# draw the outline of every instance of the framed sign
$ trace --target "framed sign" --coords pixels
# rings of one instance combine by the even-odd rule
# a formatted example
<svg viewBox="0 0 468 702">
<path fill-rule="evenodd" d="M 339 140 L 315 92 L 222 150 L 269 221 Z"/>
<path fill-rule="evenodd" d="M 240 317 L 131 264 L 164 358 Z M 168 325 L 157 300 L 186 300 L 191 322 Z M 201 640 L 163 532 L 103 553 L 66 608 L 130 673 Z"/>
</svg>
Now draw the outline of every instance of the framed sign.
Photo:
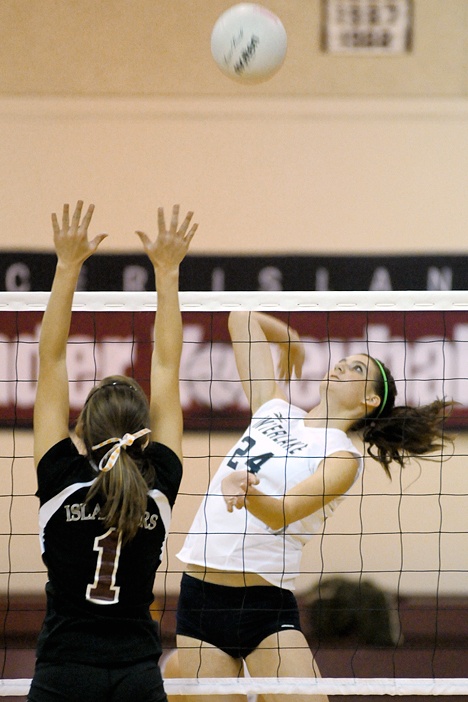
<svg viewBox="0 0 468 702">
<path fill-rule="evenodd" d="M 325 52 L 335 54 L 379 55 L 396 55 L 410 52 L 412 45 L 413 0 L 322 0 L 322 48 Z"/>
</svg>

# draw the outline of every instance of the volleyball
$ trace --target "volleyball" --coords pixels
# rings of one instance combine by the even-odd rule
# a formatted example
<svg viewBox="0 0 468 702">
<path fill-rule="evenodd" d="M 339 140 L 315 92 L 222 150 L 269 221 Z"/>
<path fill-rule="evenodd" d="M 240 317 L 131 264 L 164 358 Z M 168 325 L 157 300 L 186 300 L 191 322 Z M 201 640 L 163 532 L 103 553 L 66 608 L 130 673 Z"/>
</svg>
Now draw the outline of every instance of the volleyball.
<svg viewBox="0 0 468 702">
<path fill-rule="evenodd" d="M 220 16 L 214 25 L 211 36 L 211 50 L 213 58 L 223 73 L 234 80 L 244 83 L 259 83 L 270 79 L 280 68 L 285 58 L 287 47 L 287 35 L 281 20 L 274 14 L 262 6 L 254 3 L 241 3 L 231 7 Z"/>
</svg>

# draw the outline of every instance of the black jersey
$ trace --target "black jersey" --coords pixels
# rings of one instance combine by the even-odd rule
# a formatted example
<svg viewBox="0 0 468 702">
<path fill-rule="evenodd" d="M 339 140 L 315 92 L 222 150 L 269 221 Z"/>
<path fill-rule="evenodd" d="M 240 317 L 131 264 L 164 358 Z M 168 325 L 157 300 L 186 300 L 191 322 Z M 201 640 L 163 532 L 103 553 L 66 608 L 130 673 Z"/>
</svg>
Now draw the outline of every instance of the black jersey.
<svg viewBox="0 0 468 702">
<path fill-rule="evenodd" d="M 38 467 L 38 484 L 40 536 L 43 558 L 48 570 L 47 597 L 47 612 L 38 643 L 38 661 L 70 661 L 100 665 L 113 665 L 124 661 L 130 663 L 159 656 L 161 651 L 157 625 L 151 618 L 149 607 L 153 599 L 154 578 L 161 561 L 163 546 L 168 533 L 172 509 L 182 477 L 182 463 L 170 448 L 158 443 L 150 443 L 145 450 L 145 456 L 155 468 L 154 485 L 149 486 L 146 512 L 136 537 L 122 546 L 116 529 L 105 529 L 101 517 L 98 497 L 85 505 L 86 494 L 98 474 L 86 458 L 79 454 L 71 439 L 65 439 L 51 448 L 40 461 Z"/>
</svg>

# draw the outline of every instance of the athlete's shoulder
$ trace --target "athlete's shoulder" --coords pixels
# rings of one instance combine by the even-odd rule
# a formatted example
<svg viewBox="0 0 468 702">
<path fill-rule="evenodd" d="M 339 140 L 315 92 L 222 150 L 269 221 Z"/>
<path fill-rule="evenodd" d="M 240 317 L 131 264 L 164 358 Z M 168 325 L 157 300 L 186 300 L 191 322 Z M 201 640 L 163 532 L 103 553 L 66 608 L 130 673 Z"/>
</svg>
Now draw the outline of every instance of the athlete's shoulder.
<svg viewBox="0 0 468 702">
<path fill-rule="evenodd" d="M 81 455 L 71 438 L 66 438 L 56 444 L 49 449 L 39 462 L 37 471 L 38 489 L 37 494 L 42 504 L 69 485 L 75 483 L 83 482 L 92 480 L 95 474 L 86 457 Z"/>
<path fill-rule="evenodd" d="M 73 458 L 77 456 L 79 452 L 77 448 L 70 437 L 63 439 L 52 446 L 44 455 L 40 460 L 38 466 L 38 470 L 39 470 L 48 464 L 68 457 Z"/>
<path fill-rule="evenodd" d="M 173 450 L 161 443 L 155 442 L 151 442 L 145 450 L 144 456 L 151 462 L 154 469 L 154 484 L 152 487 L 161 491 L 167 496 L 172 506 L 175 500 L 180 484 L 182 477 L 182 464 L 179 458 Z"/>
<path fill-rule="evenodd" d="M 259 407 L 254 414 L 253 418 L 276 416 L 279 417 L 283 417 L 289 419 L 302 419 L 306 416 L 307 412 L 303 409 L 281 398 L 274 398 L 269 400 Z"/>
</svg>

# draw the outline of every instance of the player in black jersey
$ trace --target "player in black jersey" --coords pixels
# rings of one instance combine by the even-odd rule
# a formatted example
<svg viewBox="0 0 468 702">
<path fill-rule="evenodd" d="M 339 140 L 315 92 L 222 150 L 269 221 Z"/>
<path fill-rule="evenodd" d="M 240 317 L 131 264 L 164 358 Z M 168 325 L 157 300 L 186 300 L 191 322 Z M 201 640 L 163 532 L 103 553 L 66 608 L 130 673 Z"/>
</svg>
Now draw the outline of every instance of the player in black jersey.
<svg viewBox="0 0 468 702">
<path fill-rule="evenodd" d="M 167 700 L 158 664 L 161 651 L 158 629 L 150 614 L 154 581 L 182 474 L 182 415 L 179 391 L 179 370 L 182 345 L 182 323 L 178 297 L 179 268 L 197 228 L 189 212 L 179 227 L 179 206 L 174 206 L 168 230 L 162 207 L 158 211 L 158 235 L 153 242 L 143 232 L 137 232 L 156 273 L 157 304 L 151 371 L 149 403 L 141 387 L 131 378 L 113 375 L 99 382 L 89 394 L 76 424 L 77 443 L 69 435 L 69 392 L 66 354 L 73 296 L 83 262 L 96 251 L 106 234 L 88 240 L 88 229 L 94 208 L 91 204 L 82 218 L 83 203 L 79 201 L 70 221 L 68 204 L 63 207 L 62 223 L 52 214 L 57 263 L 53 285 L 40 333 L 38 386 L 34 412 L 34 457 L 37 468 L 41 546 L 48 573 L 46 617 L 38 640 L 36 668 L 28 700 L 32 702 L 128 702 L 159 702 Z"/>
</svg>

